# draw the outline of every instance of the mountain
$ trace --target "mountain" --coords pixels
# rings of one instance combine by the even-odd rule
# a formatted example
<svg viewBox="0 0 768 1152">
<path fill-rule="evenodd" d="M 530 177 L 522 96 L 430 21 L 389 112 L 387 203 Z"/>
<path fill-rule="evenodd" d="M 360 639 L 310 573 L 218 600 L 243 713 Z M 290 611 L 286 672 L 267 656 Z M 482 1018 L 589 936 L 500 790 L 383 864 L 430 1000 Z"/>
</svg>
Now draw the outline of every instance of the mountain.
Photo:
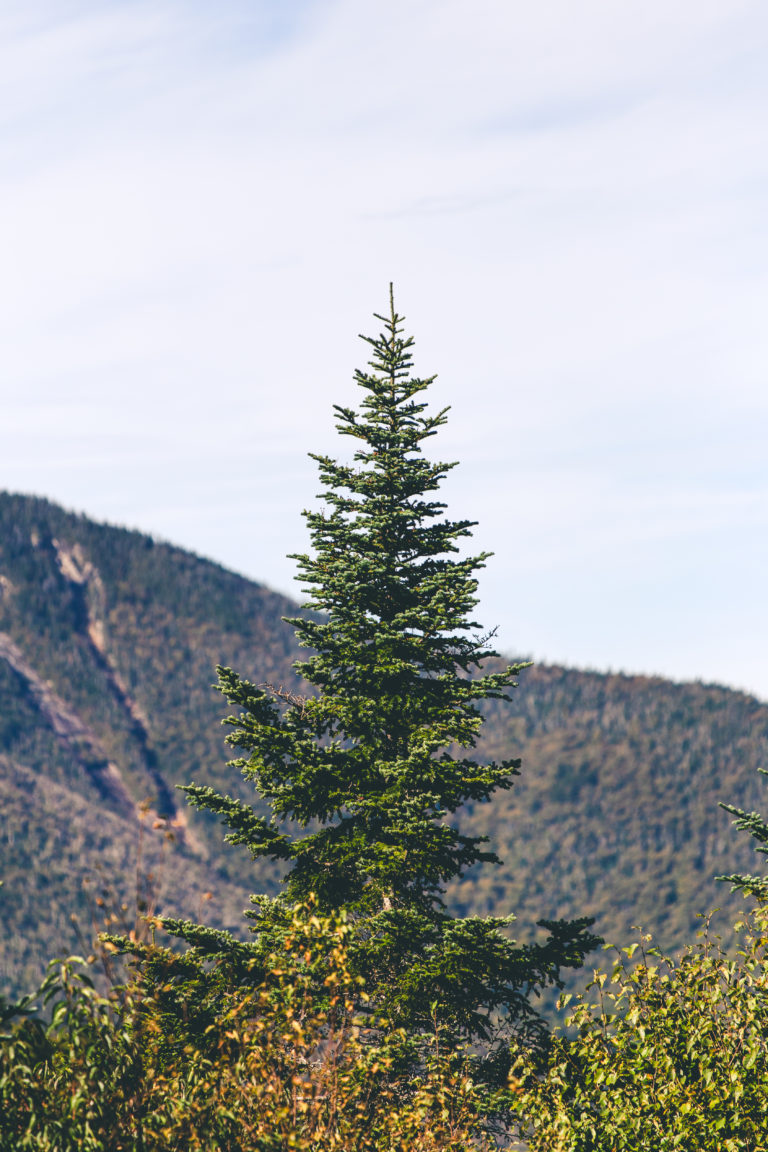
<svg viewBox="0 0 768 1152">
<path fill-rule="evenodd" d="M 292 601 L 202 558 L 137 532 L 95 523 L 42 499 L 0 493 L 0 879 L 0 991 L 30 989 L 50 957 L 80 950 L 106 907 L 132 921 L 136 904 L 241 930 L 248 892 L 275 891 L 279 878 L 273 869 L 224 844 L 215 820 L 188 810 L 175 785 L 196 781 L 252 800 L 252 793 L 228 761 L 220 722 L 226 710 L 212 685 L 216 663 L 230 665 L 253 681 L 295 687 L 293 631 L 280 618 L 297 610 Z M 766 762 L 768 706 L 745 694 L 716 686 L 541 666 L 523 672 L 512 704 L 489 706 L 480 752 L 490 756 L 522 755 L 523 771 L 511 791 L 461 814 L 463 828 L 488 836 L 505 863 L 473 871 L 451 888 L 448 898 L 465 913 L 518 914 L 520 938 L 532 932 L 535 919 L 592 914 L 605 937 L 623 942 L 634 924 L 643 924 L 665 947 L 678 947 L 697 929 L 697 914 L 721 906 L 718 924 L 726 934 L 742 902 L 712 880 L 718 871 L 755 871 L 755 857 L 747 837 L 734 835 L 718 800 L 748 808 L 768 807 L 756 769 Z"/>
</svg>

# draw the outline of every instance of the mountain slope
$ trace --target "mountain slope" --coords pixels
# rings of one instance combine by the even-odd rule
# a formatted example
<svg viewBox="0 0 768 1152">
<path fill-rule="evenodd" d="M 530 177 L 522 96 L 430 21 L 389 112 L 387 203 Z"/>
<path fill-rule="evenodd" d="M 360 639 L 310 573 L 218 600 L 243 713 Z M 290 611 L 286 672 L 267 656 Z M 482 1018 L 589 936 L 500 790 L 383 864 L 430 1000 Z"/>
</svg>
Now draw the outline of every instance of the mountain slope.
<svg viewBox="0 0 768 1152">
<path fill-rule="evenodd" d="M 598 930 L 610 939 L 625 937 L 633 924 L 642 924 L 672 948 L 697 929 L 696 914 L 723 907 L 717 926 L 726 933 L 742 902 L 712 877 L 731 870 L 735 861 L 748 872 L 762 867 L 748 836 L 732 832 L 731 819 L 717 804 L 729 800 L 747 809 L 768 808 L 768 790 L 756 770 L 768 762 L 768 706 L 747 695 L 715 685 L 670 682 L 660 678 L 591 673 L 541 665 L 526 672 L 504 720 L 498 705 L 488 720 L 486 752 L 498 754 L 511 742 L 522 750 L 523 773 L 513 789 L 498 805 L 468 814 L 467 824 L 489 835 L 506 866 L 465 877 L 455 896 L 478 912 L 513 910 L 525 921 L 575 915 L 581 908 L 599 916 Z"/>
<path fill-rule="evenodd" d="M 86 888 L 113 882 L 120 902 L 132 904 L 139 842 L 145 870 L 155 871 L 161 910 L 198 918 L 202 906 L 210 923 L 239 926 L 248 891 L 275 890 L 276 874 L 225 845 L 216 823 L 186 809 L 176 786 L 194 780 L 251 799 L 249 788 L 226 763 L 221 698 L 211 688 L 216 663 L 231 665 L 254 682 L 293 684 L 294 632 L 279 618 L 296 610 L 291 601 L 212 563 L 138 533 L 100 525 L 41 499 L 0 494 L 0 796 L 4 817 L 0 830 L 1 988 L 30 987 L 48 957 L 80 947 L 70 915 L 87 922 L 91 910 Z M 623 939 L 634 922 L 650 927 L 669 948 L 681 943 L 696 928 L 696 913 L 721 904 L 724 929 L 740 903 L 712 881 L 716 871 L 755 870 L 754 854 L 745 838 L 733 836 L 719 799 L 748 808 L 766 806 L 756 768 L 766 763 L 768 705 L 724 688 L 541 666 L 524 672 L 512 704 L 490 708 L 480 751 L 487 755 L 523 755 L 523 772 L 512 791 L 462 816 L 463 825 L 490 837 L 505 865 L 468 875 L 449 895 L 466 912 L 518 913 L 523 936 L 537 918 L 594 914 L 603 935 Z M 152 811 L 142 823 L 138 812 L 146 800 Z"/>
</svg>

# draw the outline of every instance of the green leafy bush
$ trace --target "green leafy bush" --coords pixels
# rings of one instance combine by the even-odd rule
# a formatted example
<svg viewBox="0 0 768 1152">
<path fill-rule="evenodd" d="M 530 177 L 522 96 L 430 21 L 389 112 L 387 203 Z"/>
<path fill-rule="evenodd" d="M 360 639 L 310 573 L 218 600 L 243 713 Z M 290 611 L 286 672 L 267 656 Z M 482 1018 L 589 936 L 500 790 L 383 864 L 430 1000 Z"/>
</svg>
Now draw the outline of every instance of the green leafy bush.
<svg viewBox="0 0 768 1152">
<path fill-rule="evenodd" d="M 768 908 L 752 911 L 737 928 L 741 948 L 729 957 L 707 931 L 676 960 L 650 947 L 650 936 L 620 951 L 612 975 L 600 974 L 571 1008 L 566 1023 L 573 1033 L 555 1038 L 545 1068 L 520 1061 L 516 1069 L 517 1109 L 533 1152 L 627 1152 L 645 1149 L 691 1152 L 754 1152 L 768 1148 Z"/>
</svg>

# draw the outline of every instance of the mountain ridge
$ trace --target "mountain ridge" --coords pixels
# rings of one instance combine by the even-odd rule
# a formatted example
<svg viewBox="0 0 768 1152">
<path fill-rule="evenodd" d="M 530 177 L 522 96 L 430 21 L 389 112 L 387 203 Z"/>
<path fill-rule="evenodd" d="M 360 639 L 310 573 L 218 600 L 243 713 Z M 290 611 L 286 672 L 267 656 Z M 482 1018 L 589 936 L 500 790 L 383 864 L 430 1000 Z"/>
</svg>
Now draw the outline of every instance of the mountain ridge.
<svg viewBox="0 0 768 1152">
<path fill-rule="evenodd" d="M 291 665 L 298 654 L 292 629 L 280 619 L 299 610 L 291 600 L 203 558 L 134 530 L 99 524 L 42 498 L 0 493 L 0 795 L 7 815 L 0 842 L 4 934 L 0 987 L 28 988 L 48 957 L 77 943 L 70 917 L 91 915 L 82 882 L 99 871 L 130 903 L 138 843 L 150 844 L 148 825 L 160 823 L 154 854 L 173 837 L 162 864 L 172 883 L 161 896 L 161 910 L 195 917 L 204 892 L 214 891 L 204 910 L 211 923 L 244 930 L 240 914 L 249 892 L 275 891 L 280 875 L 225 845 L 216 822 L 186 809 L 176 786 L 193 780 L 253 801 L 251 789 L 226 762 L 221 700 L 211 687 L 216 663 L 230 666 L 254 682 L 299 686 Z M 462 828 L 487 837 L 506 863 L 474 871 L 452 886 L 447 897 L 465 913 L 517 913 L 521 933 L 533 932 L 537 918 L 597 914 L 599 932 L 622 939 L 632 923 L 644 923 L 666 947 L 677 947 L 696 929 L 696 915 L 720 904 L 724 934 L 741 903 L 713 881 L 715 873 L 755 869 L 751 846 L 733 834 L 718 801 L 759 809 L 763 792 L 755 769 L 766 764 L 768 705 L 745 693 L 717 685 L 538 665 L 523 672 L 511 704 L 491 703 L 478 751 L 489 758 L 522 754 L 524 771 L 508 794 L 460 814 Z"/>
</svg>

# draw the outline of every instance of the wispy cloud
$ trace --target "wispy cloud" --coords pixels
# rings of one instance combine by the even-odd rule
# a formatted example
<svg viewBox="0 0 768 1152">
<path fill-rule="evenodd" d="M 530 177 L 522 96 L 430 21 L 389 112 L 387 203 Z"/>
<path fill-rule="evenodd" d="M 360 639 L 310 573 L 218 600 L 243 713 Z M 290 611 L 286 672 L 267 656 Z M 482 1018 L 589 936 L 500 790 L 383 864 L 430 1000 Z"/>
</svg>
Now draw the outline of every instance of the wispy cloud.
<svg viewBox="0 0 768 1152">
<path fill-rule="evenodd" d="M 293 569 L 282 559 L 301 539 L 300 511 L 316 488 L 304 451 L 335 448 L 330 405 L 354 400 L 352 369 L 365 357 L 355 340 L 393 279 L 417 335 L 417 368 L 440 372 L 435 399 L 454 405 L 443 451 L 465 461 L 447 486 L 455 509 L 481 520 L 482 545 L 497 551 L 484 583 L 484 618 L 502 623 L 504 643 L 565 660 L 708 675 L 698 637 L 706 628 L 721 676 L 768 693 L 763 657 L 768 635 L 762 604 L 744 595 L 741 627 L 727 598 L 736 558 L 754 569 L 768 491 L 765 297 L 768 286 L 766 9 L 752 0 L 591 0 L 532 5 L 484 0 L 394 0 L 385 6 L 350 0 L 189 2 L 185 0 L 10 0 L 0 14 L 0 331 L 4 353 L 0 485 L 39 491 L 75 507 L 149 528 L 286 588 Z M 674 629 L 654 602 L 681 606 Z M 240 530 L 246 507 L 254 520 L 250 535 Z M 636 606 L 637 580 L 653 590 Z"/>
</svg>

